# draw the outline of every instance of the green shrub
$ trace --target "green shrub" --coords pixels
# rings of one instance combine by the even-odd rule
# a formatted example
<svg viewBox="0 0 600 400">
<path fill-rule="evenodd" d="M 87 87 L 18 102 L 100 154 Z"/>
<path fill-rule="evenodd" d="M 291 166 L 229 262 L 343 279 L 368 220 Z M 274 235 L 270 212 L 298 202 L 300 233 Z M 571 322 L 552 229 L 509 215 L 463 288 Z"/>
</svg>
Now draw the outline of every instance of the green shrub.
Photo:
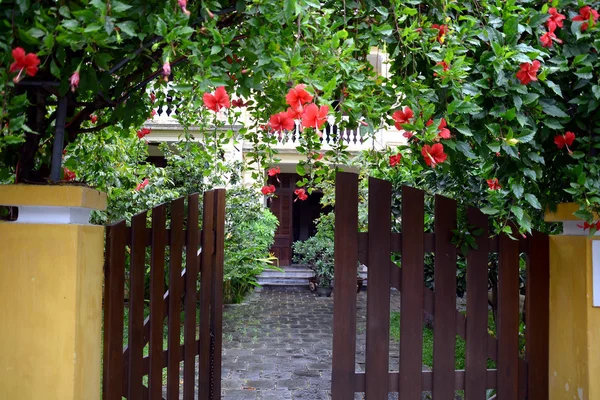
<svg viewBox="0 0 600 400">
<path fill-rule="evenodd" d="M 252 189 L 239 187 L 227 190 L 226 211 L 224 270 L 224 302 L 229 303 L 239 303 L 252 288 L 258 285 L 257 278 L 265 269 L 274 268 L 272 264 L 275 258 L 269 255 L 269 251 L 274 242 L 274 234 L 278 224 L 277 218 L 267 209 L 260 205 L 260 195 Z"/>
<path fill-rule="evenodd" d="M 317 221 L 317 233 L 313 236 L 302 242 L 298 241 L 293 244 L 294 258 L 295 262 L 308 265 L 315 273 L 318 285 L 324 287 L 329 287 L 333 278 L 334 270 L 334 213 L 330 213 L 321 216 Z"/>
</svg>

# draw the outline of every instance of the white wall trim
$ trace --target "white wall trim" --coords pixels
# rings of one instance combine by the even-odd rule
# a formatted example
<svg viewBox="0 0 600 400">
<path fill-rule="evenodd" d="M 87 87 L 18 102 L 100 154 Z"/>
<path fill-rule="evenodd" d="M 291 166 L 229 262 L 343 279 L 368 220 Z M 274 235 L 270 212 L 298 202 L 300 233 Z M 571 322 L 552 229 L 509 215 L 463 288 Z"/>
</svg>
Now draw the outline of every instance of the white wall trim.
<svg viewBox="0 0 600 400">
<path fill-rule="evenodd" d="M 88 208 L 78 207 L 43 206 L 18 206 L 18 216 L 17 220 L 11 223 L 34 224 L 70 224 L 89 225 L 90 215 L 92 209 Z"/>
<path fill-rule="evenodd" d="M 583 225 L 583 221 L 563 221 L 563 231 L 562 235 L 569 236 L 589 236 L 589 230 L 585 230 L 577 225 Z M 595 236 L 600 236 L 600 231 L 595 233 Z"/>
<path fill-rule="evenodd" d="M 593 307 L 600 307 L 600 240 L 592 240 L 592 283 Z"/>
</svg>

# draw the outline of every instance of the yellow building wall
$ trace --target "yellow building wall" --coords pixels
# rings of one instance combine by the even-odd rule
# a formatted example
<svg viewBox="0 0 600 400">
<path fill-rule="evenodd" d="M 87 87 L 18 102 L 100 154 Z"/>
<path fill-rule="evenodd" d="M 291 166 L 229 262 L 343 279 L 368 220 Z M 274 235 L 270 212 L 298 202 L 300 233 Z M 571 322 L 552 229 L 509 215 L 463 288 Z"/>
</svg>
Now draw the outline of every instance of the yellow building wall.
<svg viewBox="0 0 600 400">
<path fill-rule="evenodd" d="M 2 321 L 0 336 L 0 399 L 42 399 L 46 400 L 97 399 L 100 393 L 102 272 L 104 245 L 104 230 L 101 226 L 0 223 L 0 302 Z"/>
<path fill-rule="evenodd" d="M 586 236 L 551 236 L 550 241 L 550 360 L 550 400 L 593 400 L 600 399 L 600 308 L 592 308 L 592 264 L 591 239 Z"/>
</svg>

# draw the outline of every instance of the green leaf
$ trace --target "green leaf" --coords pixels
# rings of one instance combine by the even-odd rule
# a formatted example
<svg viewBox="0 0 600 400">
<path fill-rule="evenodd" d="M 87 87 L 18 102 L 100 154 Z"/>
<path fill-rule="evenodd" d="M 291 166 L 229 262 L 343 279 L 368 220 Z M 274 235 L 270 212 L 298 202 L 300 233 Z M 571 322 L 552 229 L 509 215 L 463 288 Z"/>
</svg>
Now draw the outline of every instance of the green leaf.
<svg viewBox="0 0 600 400">
<path fill-rule="evenodd" d="M 576 159 L 580 159 L 585 157 L 585 153 L 581 151 L 576 151 L 571 154 L 572 159 L 573 158 Z"/>
<path fill-rule="evenodd" d="M 473 136 L 473 134 L 469 128 L 465 126 L 459 126 L 454 128 L 462 134 L 469 137 Z"/>
<path fill-rule="evenodd" d="M 593 85 L 592 88 L 592 92 L 596 98 L 596 99 L 600 99 L 600 85 Z"/>
<path fill-rule="evenodd" d="M 511 185 L 513 193 L 514 193 L 517 198 L 521 198 L 524 192 L 524 186 L 518 183 L 515 183 Z"/>
<path fill-rule="evenodd" d="M 284 13 L 286 20 L 290 20 L 294 18 L 298 15 L 298 6 L 296 0 L 285 0 L 284 3 Z"/>
<path fill-rule="evenodd" d="M 500 151 L 501 147 L 500 143 L 499 142 L 495 142 L 493 143 L 488 143 L 487 145 L 490 150 L 496 153 Z"/>
<path fill-rule="evenodd" d="M 523 209 L 517 206 L 511 206 L 511 212 L 515 215 L 518 220 L 521 220 L 523 217 L 524 212 Z"/>
<path fill-rule="evenodd" d="M 215 45 L 211 47 L 211 55 L 217 54 L 221 51 L 222 47 L 218 45 Z"/>
<path fill-rule="evenodd" d="M 525 199 L 528 201 L 531 206 L 537 209 L 542 209 L 542 207 L 535 195 L 528 193 L 524 195 Z"/>
<path fill-rule="evenodd" d="M 533 161 L 537 163 L 545 164 L 545 162 L 544 158 L 536 153 L 532 152 L 529 152 L 528 155 L 529 158 Z"/>
<path fill-rule="evenodd" d="M 520 96 L 516 95 L 513 95 L 513 100 L 516 110 L 519 111 L 521 110 L 521 107 L 523 103 L 523 101 Z"/>
<path fill-rule="evenodd" d="M 84 30 L 85 33 L 88 33 L 95 32 L 101 29 L 102 27 L 102 25 L 95 23 L 88 25 Z"/>
<path fill-rule="evenodd" d="M 499 210 L 494 208 L 488 207 L 484 207 L 480 209 L 481 212 L 487 215 L 494 215 L 499 213 Z"/>
<path fill-rule="evenodd" d="M 306 173 L 304 166 L 300 164 L 299 163 L 296 167 L 296 173 L 301 176 L 304 176 Z"/>
<path fill-rule="evenodd" d="M 535 136 L 535 132 L 531 132 L 515 138 L 522 143 L 527 143 L 531 141 L 532 141 Z"/>
<path fill-rule="evenodd" d="M 38 39 L 45 35 L 46 34 L 43 30 L 36 28 L 32 28 L 28 30 L 28 34 L 33 37 Z"/>
<path fill-rule="evenodd" d="M 132 8 L 132 6 L 127 4 L 125 4 L 116 0 L 112 0 L 111 3 L 112 7 L 111 8 L 113 12 L 115 12 L 119 13 L 127 10 L 131 8 Z"/>
<path fill-rule="evenodd" d="M 459 151 L 460 151 L 467 157 L 472 159 L 476 158 L 476 156 L 471 149 L 470 145 L 467 143 L 462 141 L 458 141 L 457 140 L 456 145 Z"/>
<path fill-rule="evenodd" d="M 535 171 L 531 170 L 533 169 L 526 168 L 523 169 L 523 174 L 533 180 L 537 180 L 537 176 L 535 172 Z"/>
<path fill-rule="evenodd" d="M 133 21 L 127 21 L 125 22 L 116 24 L 121 30 L 123 32 L 130 36 L 135 37 L 136 35 L 135 29 L 136 25 Z"/>
<path fill-rule="evenodd" d="M 555 117 L 563 118 L 567 118 L 569 116 L 563 110 L 554 104 L 550 101 L 546 99 L 541 99 L 539 102 L 545 114 Z"/>
<path fill-rule="evenodd" d="M 562 92 L 560 86 L 549 80 L 546 80 L 544 83 L 559 96 L 562 97 L 563 97 Z"/>
</svg>

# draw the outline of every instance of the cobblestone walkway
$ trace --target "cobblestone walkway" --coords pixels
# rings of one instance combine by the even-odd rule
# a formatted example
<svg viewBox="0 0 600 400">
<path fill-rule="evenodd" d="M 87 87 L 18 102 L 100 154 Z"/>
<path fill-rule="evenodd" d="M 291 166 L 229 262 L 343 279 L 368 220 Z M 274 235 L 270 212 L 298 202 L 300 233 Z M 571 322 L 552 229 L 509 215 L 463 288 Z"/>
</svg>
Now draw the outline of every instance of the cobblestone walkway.
<svg viewBox="0 0 600 400">
<path fill-rule="evenodd" d="M 318 297 L 307 290 L 297 291 L 284 291 L 266 290 L 250 295 L 245 304 L 227 307 L 224 314 L 222 387 L 224 400 L 249 399 L 275 400 L 328 399 L 331 382 L 331 359 L 333 316 L 333 298 Z M 364 368 L 364 344 L 366 293 L 360 293 L 358 297 L 357 314 L 357 371 Z M 398 370 L 398 343 L 390 343 L 390 368 Z M 397 296 L 393 296 L 392 309 L 396 309 Z M 363 395 L 357 394 L 355 399 L 361 399 Z"/>
</svg>

